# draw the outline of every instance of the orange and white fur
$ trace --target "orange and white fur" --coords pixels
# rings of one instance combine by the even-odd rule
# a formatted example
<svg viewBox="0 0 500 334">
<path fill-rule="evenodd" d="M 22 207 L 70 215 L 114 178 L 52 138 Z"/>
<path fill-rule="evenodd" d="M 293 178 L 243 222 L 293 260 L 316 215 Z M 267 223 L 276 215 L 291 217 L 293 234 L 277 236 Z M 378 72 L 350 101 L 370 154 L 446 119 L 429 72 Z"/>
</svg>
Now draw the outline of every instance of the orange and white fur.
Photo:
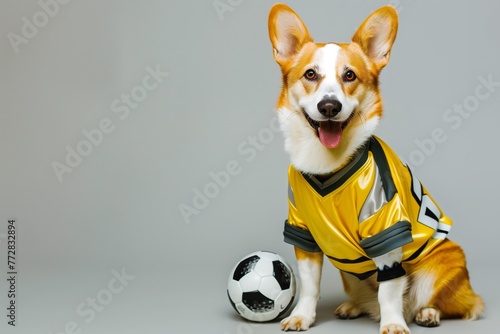
<svg viewBox="0 0 500 334">
<path fill-rule="evenodd" d="M 398 19 L 396 10 L 389 6 L 382 7 L 370 15 L 355 33 L 350 44 L 336 43 L 314 43 L 305 25 L 296 13 L 286 5 L 276 4 L 270 11 L 268 25 L 275 59 L 282 70 L 282 89 L 277 105 L 277 111 L 285 139 L 285 148 L 295 168 L 306 173 L 327 176 L 345 166 L 358 148 L 372 136 L 382 114 L 382 103 L 378 85 L 380 71 L 388 63 L 391 49 L 397 33 Z M 353 318 L 365 314 L 380 322 L 380 333 L 387 334 L 411 333 L 406 322 L 414 321 L 420 325 L 430 327 L 440 325 L 440 318 L 452 318 L 477 319 L 484 311 L 483 300 L 471 289 L 463 251 L 457 244 L 450 241 L 442 244 L 417 264 L 405 266 L 407 276 L 379 283 L 372 277 L 362 281 L 351 275 L 341 273 L 345 291 L 351 299 L 336 309 L 335 314 L 342 319 Z M 295 247 L 301 288 L 298 302 L 291 315 L 281 322 L 282 330 L 306 330 L 314 323 L 319 292 L 323 254 L 308 252 Z M 373 259 L 378 267 L 391 264 L 402 255 L 396 251 Z M 326 120 L 338 127 L 334 135 L 321 135 L 318 125 Z M 337 102 L 324 105 L 320 108 L 320 102 L 333 96 Z"/>
</svg>

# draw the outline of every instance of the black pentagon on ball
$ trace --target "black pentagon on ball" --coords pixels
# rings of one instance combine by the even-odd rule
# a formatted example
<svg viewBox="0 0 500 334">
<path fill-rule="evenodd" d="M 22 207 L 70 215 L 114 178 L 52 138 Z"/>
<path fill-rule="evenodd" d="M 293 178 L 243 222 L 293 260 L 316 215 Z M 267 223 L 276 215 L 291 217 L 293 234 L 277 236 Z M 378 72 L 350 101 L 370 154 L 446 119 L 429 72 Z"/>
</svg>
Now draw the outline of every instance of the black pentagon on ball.
<svg viewBox="0 0 500 334">
<path fill-rule="evenodd" d="M 278 260 L 274 261 L 273 262 L 274 276 L 279 284 L 282 290 L 285 290 L 290 288 L 291 282 L 291 275 L 290 271 L 285 265 L 285 264 Z"/>
<path fill-rule="evenodd" d="M 247 258 L 243 260 L 239 263 L 234 271 L 233 278 L 236 281 L 238 281 L 244 276 L 251 271 L 252 271 L 256 264 L 260 259 L 260 257 L 256 255 Z"/>
<path fill-rule="evenodd" d="M 242 301 L 252 312 L 257 313 L 262 313 L 272 311 L 274 308 L 274 301 L 265 296 L 259 291 L 254 291 L 250 292 L 244 292 L 242 296 Z"/>
</svg>

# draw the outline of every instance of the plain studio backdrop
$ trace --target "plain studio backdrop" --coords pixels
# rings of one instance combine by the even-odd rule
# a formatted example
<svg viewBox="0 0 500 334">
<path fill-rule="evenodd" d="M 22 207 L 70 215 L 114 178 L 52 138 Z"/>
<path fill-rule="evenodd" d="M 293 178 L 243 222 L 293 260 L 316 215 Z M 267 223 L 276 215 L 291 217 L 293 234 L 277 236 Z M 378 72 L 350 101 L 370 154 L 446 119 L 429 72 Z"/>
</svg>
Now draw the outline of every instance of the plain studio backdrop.
<svg viewBox="0 0 500 334">
<path fill-rule="evenodd" d="M 257 325 L 241 320 L 230 306 L 225 291 L 229 272 L 241 257 L 258 249 L 280 253 L 295 267 L 292 247 L 282 241 L 283 223 L 287 215 L 287 157 L 283 149 L 283 137 L 275 125 L 274 108 L 280 88 L 280 70 L 274 61 L 267 31 L 267 14 L 274 1 L 225 0 L 189 1 L 129 1 L 33 0 L 0 2 L 1 93 L 0 134 L 0 277 L 0 333 L 177 333 L 252 334 L 281 332 L 276 322 Z M 497 248 L 499 231 L 499 163 L 498 138 L 500 90 L 498 1 L 459 1 L 392 0 L 400 15 L 400 28 L 389 63 L 380 76 L 385 113 L 377 132 L 412 168 L 454 224 L 450 237 L 466 250 L 472 284 L 488 305 L 486 318 L 476 322 L 444 321 L 438 329 L 425 329 L 411 324 L 412 333 L 495 333 L 500 327 Z M 286 1 L 303 19 L 316 41 L 348 42 L 358 25 L 374 10 L 388 1 L 324 1 Z M 378 325 L 366 319 L 343 321 L 334 318 L 332 312 L 345 298 L 337 271 L 326 262 L 317 322 L 311 333 L 355 332 L 377 333 Z M 8 281 L 8 220 L 16 220 L 15 285 Z M 15 306 L 15 326 L 9 325 L 11 301 Z"/>
</svg>

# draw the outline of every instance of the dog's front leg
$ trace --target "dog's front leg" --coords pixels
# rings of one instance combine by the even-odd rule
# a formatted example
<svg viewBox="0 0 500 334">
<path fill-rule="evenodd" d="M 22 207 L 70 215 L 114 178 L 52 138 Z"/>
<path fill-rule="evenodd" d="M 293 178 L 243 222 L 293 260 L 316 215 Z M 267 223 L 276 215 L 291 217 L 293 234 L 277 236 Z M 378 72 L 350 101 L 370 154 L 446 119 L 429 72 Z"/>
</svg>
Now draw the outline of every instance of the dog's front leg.
<svg viewBox="0 0 500 334">
<path fill-rule="evenodd" d="M 387 280 L 380 282 L 378 294 L 378 300 L 380 307 L 380 313 L 381 317 L 380 326 L 380 334 L 411 334 L 403 315 L 403 296 L 406 288 L 407 280 L 406 276 L 399 276 L 402 270 L 401 266 L 402 252 L 401 247 L 388 253 L 373 259 L 379 270 L 379 278 L 382 277 Z M 391 274 L 399 277 L 391 279 Z"/>
<path fill-rule="evenodd" d="M 406 277 L 404 276 L 389 281 L 381 282 L 379 287 L 378 298 L 381 313 L 380 332 L 382 334 L 411 334 L 403 316 L 403 295 L 406 284 Z"/>
<path fill-rule="evenodd" d="M 281 329 L 285 331 L 293 330 L 297 331 L 306 330 L 314 323 L 316 315 L 316 306 L 319 298 L 320 284 L 323 260 L 323 252 L 307 252 L 295 246 L 295 253 L 296 255 L 300 280 L 300 293 L 298 302 L 290 316 L 281 321 Z"/>
</svg>

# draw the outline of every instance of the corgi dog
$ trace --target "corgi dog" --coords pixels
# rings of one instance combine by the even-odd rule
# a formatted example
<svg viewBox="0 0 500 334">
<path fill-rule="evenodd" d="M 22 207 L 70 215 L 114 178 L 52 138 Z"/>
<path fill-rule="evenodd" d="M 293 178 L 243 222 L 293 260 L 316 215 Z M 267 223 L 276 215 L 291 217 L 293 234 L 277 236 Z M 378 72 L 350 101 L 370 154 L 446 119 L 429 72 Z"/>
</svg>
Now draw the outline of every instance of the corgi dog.
<svg viewBox="0 0 500 334">
<path fill-rule="evenodd" d="M 282 88 L 277 104 L 277 112 L 285 140 L 285 149 L 292 161 L 288 171 L 289 188 L 288 192 L 289 214 L 284 229 L 285 241 L 294 245 L 300 280 L 300 294 L 297 304 L 289 316 L 281 321 L 282 331 L 306 331 L 315 321 L 323 261 L 325 255 L 340 271 L 345 291 L 350 299 L 334 311 L 339 318 L 348 319 L 366 315 L 380 322 L 380 334 L 410 334 L 408 322 L 428 327 L 438 326 L 443 318 L 478 319 L 484 312 L 484 302 L 471 288 L 464 254 L 461 247 L 447 238 L 452 222 L 442 211 L 408 166 L 400 160 L 386 143 L 374 135 L 383 111 L 379 87 L 379 73 L 388 62 L 398 27 L 398 14 L 392 6 L 385 6 L 372 13 L 355 32 L 350 43 L 315 43 L 299 16 L 285 4 L 275 4 L 270 11 L 268 25 L 274 56 L 282 71 Z"/>
</svg>

